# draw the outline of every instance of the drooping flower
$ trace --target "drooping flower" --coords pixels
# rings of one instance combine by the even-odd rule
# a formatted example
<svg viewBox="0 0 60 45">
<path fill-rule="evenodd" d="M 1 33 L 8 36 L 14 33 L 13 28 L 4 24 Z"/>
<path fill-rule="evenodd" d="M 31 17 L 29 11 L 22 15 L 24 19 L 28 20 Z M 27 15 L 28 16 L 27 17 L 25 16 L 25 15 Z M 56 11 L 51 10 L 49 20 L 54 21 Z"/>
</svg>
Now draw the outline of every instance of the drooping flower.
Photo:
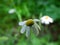
<svg viewBox="0 0 60 45">
<path fill-rule="evenodd" d="M 40 20 L 42 24 L 46 24 L 47 25 L 51 23 L 53 23 L 53 19 L 51 17 L 47 16 L 43 16 L 43 18 L 42 16 Z"/>
<path fill-rule="evenodd" d="M 14 9 L 10 9 L 8 13 L 11 14 L 15 13 L 16 10 Z"/>
<path fill-rule="evenodd" d="M 21 28 L 20 33 L 24 34 L 22 33 L 26 32 L 26 36 L 27 38 L 30 34 L 30 31 L 32 27 L 32 31 L 37 35 L 39 34 L 40 27 L 39 26 L 36 22 L 40 21 L 37 19 L 28 19 L 28 20 L 21 22 L 19 22 L 19 25 L 22 26 L 22 30 Z"/>
</svg>

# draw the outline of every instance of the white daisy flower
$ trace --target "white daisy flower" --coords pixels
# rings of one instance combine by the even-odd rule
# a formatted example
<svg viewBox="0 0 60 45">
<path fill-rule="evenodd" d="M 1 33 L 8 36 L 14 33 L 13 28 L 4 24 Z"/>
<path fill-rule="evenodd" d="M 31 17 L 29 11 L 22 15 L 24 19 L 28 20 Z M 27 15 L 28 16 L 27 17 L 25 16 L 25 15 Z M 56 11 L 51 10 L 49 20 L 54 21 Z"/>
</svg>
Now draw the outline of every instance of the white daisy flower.
<svg viewBox="0 0 60 45">
<path fill-rule="evenodd" d="M 48 25 L 48 24 L 53 23 L 53 19 L 51 17 L 47 16 L 43 16 L 42 18 L 41 16 L 41 23 Z"/>
<path fill-rule="evenodd" d="M 10 9 L 8 13 L 11 14 L 15 13 L 16 10 L 14 9 Z"/>
<path fill-rule="evenodd" d="M 22 22 L 19 22 L 19 25 L 23 27 L 22 28 L 20 32 L 23 34 L 25 32 L 26 32 L 26 36 L 27 38 L 30 34 L 30 29 L 32 28 L 34 33 L 37 35 L 39 34 L 40 27 L 39 26 L 36 22 L 40 21 L 37 19 L 30 19 Z"/>
</svg>

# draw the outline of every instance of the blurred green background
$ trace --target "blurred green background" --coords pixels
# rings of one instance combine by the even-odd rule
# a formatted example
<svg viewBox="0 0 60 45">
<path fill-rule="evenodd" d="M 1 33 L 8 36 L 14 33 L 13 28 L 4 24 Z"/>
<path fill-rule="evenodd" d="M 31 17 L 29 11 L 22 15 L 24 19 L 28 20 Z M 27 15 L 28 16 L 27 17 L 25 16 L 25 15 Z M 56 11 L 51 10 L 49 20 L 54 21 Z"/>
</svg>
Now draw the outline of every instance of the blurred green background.
<svg viewBox="0 0 60 45">
<path fill-rule="evenodd" d="M 1 0 L 0 3 L 0 45 L 60 45 L 60 0 Z M 48 25 L 47 31 L 49 32 L 46 34 L 45 27 L 45 25 L 42 25 L 41 28 L 43 30 L 41 30 L 39 35 L 36 37 L 32 32 L 31 38 L 31 42 L 28 42 L 27 37 L 26 39 L 25 34 L 21 35 L 20 33 L 20 29 L 21 29 L 19 25 L 18 24 L 19 22 L 24 20 L 32 18 L 37 18 L 38 20 L 41 15 L 40 14 L 42 13 L 42 16 L 47 15 L 53 18 L 54 22 L 53 24 Z M 11 14 L 8 13 L 10 9 L 16 9 L 16 12 Z"/>
</svg>

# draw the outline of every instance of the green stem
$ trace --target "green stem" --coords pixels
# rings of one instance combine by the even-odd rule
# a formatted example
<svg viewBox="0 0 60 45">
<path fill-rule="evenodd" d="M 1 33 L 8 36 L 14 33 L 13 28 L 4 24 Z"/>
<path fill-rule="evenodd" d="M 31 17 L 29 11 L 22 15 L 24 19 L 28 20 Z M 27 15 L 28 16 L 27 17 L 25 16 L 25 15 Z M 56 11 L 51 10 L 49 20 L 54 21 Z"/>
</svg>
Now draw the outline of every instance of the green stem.
<svg viewBox="0 0 60 45">
<path fill-rule="evenodd" d="M 11 0 L 12 3 L 14 8 L 16 9 L 16 13 L 19 20 L 20 21 L 22 21 L 21 12 L 17 11 L 15 4 L 14 3 L 13 4 L 14 0 Z"/>
<path fill-rule="evenodd" d="M 42 17 L 42 13 L 40 13 L 39 18 L 40 22 L 39 20 L 39 25 L 41 29 L 42 27 L 40 18 Z"/>
<path fill-rule="evenodd" d="M 48 25 L 46 25 L 45 28 L 46 33 L 48 34 Z"/>
<path fill-rule="evenodd" d="M 45 28 L 47 34 L 50 34 L 50 31 L 48 29 L 48 25 L 46 25 Z"/>
<path fill-rule="evenodd" d="M 45 26 L 46 33 L 48 36 L 47 35 L 48 42 L 49 40 L 50 36 L 49 38 L 50 33 L 48 29 L 48 25 Z"/>
<path fill-rule="evenodd" d="M 31 37 L 29 35 L 28 40 L 28 44 L 26 45 L 31 45 Z"/>
<path fill-rule="evenodd" d="M 31 31 L 30 29 L 30 34 L 27 39 L 28 39 L 27 42 L 28 40 L 28 44 L 26 45 L 32 45 L 31 38 Z"/>
<path fill-rule="evenodd" d="M 16 13 L 18 17 L 19 21 L 22 21 L 22 19 L 21 15 L 17 10 Z"/>
</svg>

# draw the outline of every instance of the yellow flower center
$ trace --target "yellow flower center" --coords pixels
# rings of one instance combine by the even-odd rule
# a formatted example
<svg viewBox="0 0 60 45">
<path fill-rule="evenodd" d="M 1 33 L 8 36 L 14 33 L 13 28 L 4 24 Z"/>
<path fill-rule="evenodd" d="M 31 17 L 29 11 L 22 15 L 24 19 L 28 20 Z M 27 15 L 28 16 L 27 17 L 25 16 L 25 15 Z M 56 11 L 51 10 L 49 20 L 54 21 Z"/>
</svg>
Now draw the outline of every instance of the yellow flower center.
<svg viewBox="0 0 60 45">
<path fill-rule="evenodd" d="M 34 23 L 35 22 L 31 19 L 29 19 L 28 21 L 27 19 L 26 25 L 28 26 L 32 26 Z"/>
<path fill-rule="evenodd" d="M 46 16 L 45 20 L 46 18 L 46 21 L 49 17 L 50 16 Z"/>
</svg>

